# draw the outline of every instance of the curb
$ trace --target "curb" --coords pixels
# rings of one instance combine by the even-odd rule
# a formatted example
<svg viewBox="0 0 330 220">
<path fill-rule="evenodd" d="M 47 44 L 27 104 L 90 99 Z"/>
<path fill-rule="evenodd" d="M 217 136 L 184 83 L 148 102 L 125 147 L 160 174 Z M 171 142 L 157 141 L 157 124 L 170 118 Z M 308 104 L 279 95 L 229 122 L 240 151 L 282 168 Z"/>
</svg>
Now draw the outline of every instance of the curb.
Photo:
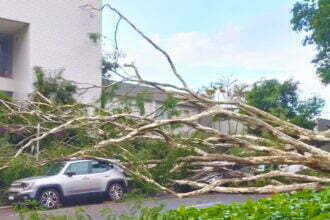
<svg viewBox="0 0 330 220">
<path fill-rule="evenodd" d="M 10 206 L 0 206 L 0 210 L 3 209 L 10 209 L 12 207 Z"/>
</svg>

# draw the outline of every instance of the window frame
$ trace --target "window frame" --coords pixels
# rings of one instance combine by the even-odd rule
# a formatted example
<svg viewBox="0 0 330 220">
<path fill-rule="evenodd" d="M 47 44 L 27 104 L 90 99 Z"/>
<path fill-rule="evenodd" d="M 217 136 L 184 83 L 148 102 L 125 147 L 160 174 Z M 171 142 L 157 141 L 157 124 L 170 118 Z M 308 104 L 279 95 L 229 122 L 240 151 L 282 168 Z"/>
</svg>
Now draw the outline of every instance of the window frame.
<svg viewBox="0 0 330 220">
<path fill-rule="evenodd" d="M 94 160 L 90 161 L 83 161 L 70 163 L 66 168 L 64 172 L 64 175 L 67 175 L 68 173 L 68 169 L 69 169 L 71 165 L 79 163 L 88 163 L 88 173 L 84 174 L 75 174 L 77 173 L 73 174 L 76 176 L 81 175 L 83 175 L 98 174 L 107 172 L 113 168 L 113 165 L 110 163 L 105 162 L 101 161 Z M 108 164 L 108 168 L 107 170 L 103 172 L 99 172 L 93 173 L 92 170 L 92 162 L 95 162 L 104 163 Z"/>
<path fill-rule="evenodd" d="M 4 72 L 1 72 L 1 65 L 0 68 L 0 77 L 6 78 L 10 78 L 10 80 L 13 76 L 13 67 L 14 57 L 13 59 L 14 53 L 14 36 L 10 34 L 0 33 L 0 41 L 3 41 L 5 44 L 7 41 L 8 45 L 5 48 L 4 57 L 5 55 L 5 65 L 2 67 L 6 68 L 6 64 L 6 62 L 8 66 L 7 67 L 8 69 L 4 69 Z M 5 70 L 8 72 L 5 75 Z"/>
<path fill-rule="evenodd" d="M 90 174 L 98 174 L 108 172 L 110 169 L 111 171 L 111 163 L 105 162 L 103 161 L 94 160 L 90 161 Z M 93 161 L 94 162 L 103 163 L 108 165 L 107 170 L 106 170 L 102 172 L 94 172 L 96 173 L 92 172 L 93 167 L 92 166 Z"/>
<path fill-rule="evenodd" d="M 74 162 L 69 164 L 65 170 L 64 173 L 66 176 L 68 173 L 69 168 L 70 170 L 70 166 L 75 165 L 73 164 L 83 163 L 87 163 L 88 165 L 88 172 L 84 174 L 79 174 L 75 173 L 74 176 L 84 175 L 88 175 L 91 174 L 91 168 L 90 161 L 80 161 L 78 162 Z"/>
</svg>

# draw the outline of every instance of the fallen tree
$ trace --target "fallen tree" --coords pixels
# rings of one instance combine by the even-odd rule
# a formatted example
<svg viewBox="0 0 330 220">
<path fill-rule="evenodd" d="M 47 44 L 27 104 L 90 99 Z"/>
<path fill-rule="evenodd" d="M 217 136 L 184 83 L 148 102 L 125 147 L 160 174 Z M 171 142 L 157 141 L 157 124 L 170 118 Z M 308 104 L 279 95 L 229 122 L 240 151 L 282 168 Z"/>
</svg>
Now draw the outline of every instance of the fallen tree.
<svg viewBox="0 0 330 220">
<path fill-rule="evenodd" d="M 187 116 L 178 115 L 165 119 L 159 119 L 156 112 L 150 115 L 139 115 L 132 111 L 123 109 L 119 101 L 113 101 L 112 105 L 118 107 L 110 109 L 100 108 L 96 105 L 72 104 L 63 105 L 56 103 L 38 91 L 33 95 L 31 100 L 21 102 L 1 99 L 1 128 L 3 134 L 20 136 L 20 141 L 14 146 L 2 147 L 0 156 L 7 159 L 1 159 L 0 172 L 10 167 L 13 161 L 25 155 L 35 154 L 35 145 L 41 142 L 41 149 L 44 155 L 38 164 L 43 165 L 56 161 L 74 158 L 85 158 L 101 160 L 115 163 L 119 166 L 129 175 L 154 186 L 161 190 L 179 197 L 183 197 L 210 192 L 243 193 L 270 193 L 285 192 L 309 188 L 318 189 L 329 186 L 330 180 L 328 174 L 330 170 L 330 153 L 316 147 L 317 142 L 330 142 L 330 130 L 321 132 L 306 129 L 280 119 L 266 112 L 246 104 L 242 100 L 218 101 L 204 93 L 197 92 L 190 88 L 183 78 L 178 72 L 174 63 L 168 53 L 143 33 L 127 18 L 116 9 L 107 3 L 101 10 L 89 5 L 84 6 L 89 10 L 95 10 L 102 11 L 108 8 L 117 15 L 120 21 L 124 21 L 166 58 L 173 73 L 182 85 L 155 82 L 144 79 L 135 64 L 117 64 L 117 68 L 110 70 L 124 82 L 136 83 L 150 87 L 152 93 L 159 93 L 177 101 L 177 105 L 188 105 L 198 109 L 197 113 Z M 185 170 L 184 178 L 173 178 L 164 184 L 157 181 L 159 177 L 152 175 L 151 170 L 163 163 L 162 158 L 153 158 L 146 160 L 136 157 L 133 151 L 141 141 L 148 142 L 156 141 L 165 144 L 171 148 L 185 151 L 182 155 L 175 157 L 168 172 L 174 174 Z M 202 119 L 215 117 L 227 120 L 231 119 L 242 123 L 248 130 L 255 131 L 248 134 L 230 134 L 203 124 Z M 295 174 L 279 170 L 281 165 L 303 165 L 306 170 L 306 174 Z M 76 146 L 72 140 L 77 136 L 77 128 L 89 140 L 82 146 Z M 179 135 L 173 131 L 172 125 L 179 125 L 192 128 L 192 132 Z M 60 155 L 47 157 L 47 151 L 58 150 L 60 145 L 62 149 L 71 149 Z M 175 185 L 191 186 L 187 192 L 177 192 Z M 42 142 L 47 140 L 56 138 L 56 146 L 48 146 Z M 268 165 L 272 168 L 268 170 L 258 170 L 259 165 Z M 111 82 L 106 88 L 115 87 L 119 82 Z M 230 149 L 239 149 L 242 153 L 237 155 Z M 38 124 L 41 125 L 40 135 L 36 135 Z M 242 167 L 250 167 L 250 171 L 241 171 Z M 109 159 L 109 157 L 118 158 L 121 162 Z M 324 176 L 318 177 L 312 174 L 316 172 Z M 132 71 L 133 75 L 122 74 Z"/>
</svg>

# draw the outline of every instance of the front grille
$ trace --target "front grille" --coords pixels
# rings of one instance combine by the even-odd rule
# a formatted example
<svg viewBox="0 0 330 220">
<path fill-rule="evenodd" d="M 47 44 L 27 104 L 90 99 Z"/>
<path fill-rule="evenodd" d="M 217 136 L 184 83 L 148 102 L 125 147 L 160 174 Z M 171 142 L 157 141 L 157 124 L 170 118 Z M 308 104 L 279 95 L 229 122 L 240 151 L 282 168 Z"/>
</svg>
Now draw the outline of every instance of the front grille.
<svg viewBox="0 0 330 220">
<path fill-rule="evenodd" d="M 8 191 L 8 192 L 12 194 L 15 193 L 19 193 L 22 189 L 23 188 L 12 186 L 11 186 Z"/>
<path fill-rule="evenodd" d="M 14 191 L 10 191 L 9 189 L 8 193 L 11 195 L 16 195 L 20 192 Z"/>
<path fill-rule="evenodd" d="M 15 182 L 11 184 L 11 187 L 16 188 L 20 188 L 20 187 L 22 184 L 23 183 Z"/>
</svg>

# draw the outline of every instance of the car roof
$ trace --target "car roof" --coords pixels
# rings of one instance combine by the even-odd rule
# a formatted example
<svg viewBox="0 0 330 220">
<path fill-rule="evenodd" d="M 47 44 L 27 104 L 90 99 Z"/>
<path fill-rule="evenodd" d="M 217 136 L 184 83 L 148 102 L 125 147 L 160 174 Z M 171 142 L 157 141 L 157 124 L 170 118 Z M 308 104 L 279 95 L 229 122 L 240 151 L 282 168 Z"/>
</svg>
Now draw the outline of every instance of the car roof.
<svg viewBox="0 0 330 220">
<path fill-rule="evenodd" d="M 92 161 L 94 160 L 86 159 L 82 159 L 78 160 L 77 159 L 73 160 L 68 160 L 64 162 L 69 163 L 83 162 L 87 162 Z"/>
<path fill-rule="evenodd" d="M 96 159 L 74 159 L 70 160 L 63 161 L 64 163 L 68 163 L 72 164 L 70 163 L 82 162 L 97 161 L 99 160 Z M 108 159 L 111 160 L 111 161 L 104 161 L 105 162 L 111 163 L 112 160 L 113 163 L 114 162 L 120 162 L 120 160 L 116 159 Z"/>
</svg>

